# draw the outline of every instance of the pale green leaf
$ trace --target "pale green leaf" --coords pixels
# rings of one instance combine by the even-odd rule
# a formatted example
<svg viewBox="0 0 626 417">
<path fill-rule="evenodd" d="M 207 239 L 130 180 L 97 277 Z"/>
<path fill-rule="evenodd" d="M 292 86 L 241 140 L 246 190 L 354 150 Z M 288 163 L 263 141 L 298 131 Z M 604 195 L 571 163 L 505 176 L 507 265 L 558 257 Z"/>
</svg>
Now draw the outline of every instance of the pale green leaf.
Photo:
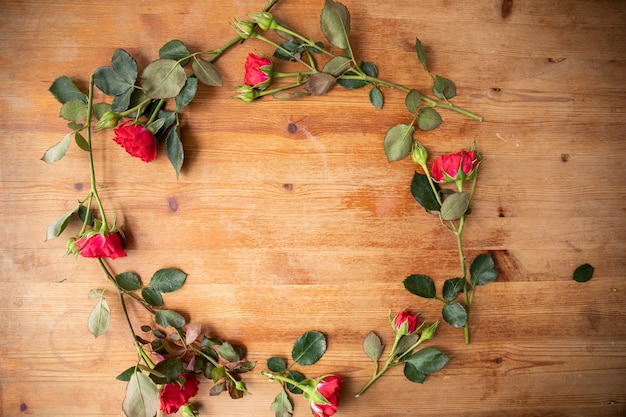
<svg viewBox="0 0 626 417">
<path fill-rule="evenodd" d="M 384 140 L 384 148 L 387 159 L 391 162 L 401 160 L 410 154 L 413 144 L 413 134 L 415 127 L 411 125 L 403 124 L 397 124 L 390 129 L 387 133 Z"/>
<path fill-rule="evenodd" d="M 275 417 L 291 417 L 293 410 L 293 406 L 287 394 L 284 390 L 281 390 L 274 400 L 270 406 L 270 409 L 275 412 Z"/>
<path fill-rule="evenodd" d="M 84 120 L 87 116 L 88 108 L 87 104 L 79 100 L 70 100 L 63 105 L 60 112 L 60 116 L 64 119 L 69 121 L 78 122 Z"/>
<path fill-rule="evenodd" d="M 383 352 L 384 347 L 382 343 L 380 338 L 372 330 L 366 337 L 363 344 L 363 349 L 367 356 L 375 362 L 379 360 Z"/>
<path fill-rule="evenodd" d="M 122 404 L 123 411 L 127 417 L 154 417 L 158 411 L 159 407 L 159 390 L 156 384 L 147 376 L 136 371 L 131 377 L 127 385 L 126 394 Z"/>
<path fill-rule="evenodd" d="M 109 326 L 110 322 L 110 310 L 105 298 L 101 298 L 96 305 L 90 314 L 88 320 L 88 327 L 91 333 L 96 337 L 98 337 L 106 332 Z"/>
<path fill-rule="evenodd" d="M 218 87 L 222 85 L 221 77 L 216 67 L 212 63 L 194 56 L 194 58 L 192 65 L 193 74 L 204 84 L 211 86 L 216 86 Z"/>
<path fill-rule="evenodd" d="M 166 153 L 169 160 L 175 170 L 177 180 L 178 178 L 184 162 L 184 151 L 182 142 L 178 134 L 177 128 L 172 128 L 169 132 L 166 138 Z"/>
<path fill-rule="evenodd" d="M 170 59 L 159 59 L 149 64 L 144 70 L 141 77 L 143 90 L 145 95 L 150 98 L 159 99 L 168 98 L 172 98 L 178 95 L 184 86 L 187 79 L 185 71 L 178 62 Z"/>
<path fill-rule="evenodd" d="M 341 3 L 330 0 L 326 0 L 321 16 L 321 27 L 322 31 L 331 44 L 341 49 L 345 50 L 349 49 L 349 41 L 348 37 L 350 30 L 350 17 L 348 9 Z"/>
<path fill-rule="evenodd" d="M 69 148 L 71 141 L 71 132 L 65 135 L 63 140 L 49 148 L 44 154 L 41 159 L 43 161 L 48 163 L 52 163 L 57 161 L 63 158 Z"/>
<path fill-rule="evenodd" d="M 78 211 L 79 205 L 78 205 L 71 210 L 65 213 L 55 220 L 55 221 L 48 225 L 47 230 L 46 237 L 46 241 L 51 240 L 56 238 L 64 231 L 68 224 L 70 220 L 72 215 Z"/>
</svg>

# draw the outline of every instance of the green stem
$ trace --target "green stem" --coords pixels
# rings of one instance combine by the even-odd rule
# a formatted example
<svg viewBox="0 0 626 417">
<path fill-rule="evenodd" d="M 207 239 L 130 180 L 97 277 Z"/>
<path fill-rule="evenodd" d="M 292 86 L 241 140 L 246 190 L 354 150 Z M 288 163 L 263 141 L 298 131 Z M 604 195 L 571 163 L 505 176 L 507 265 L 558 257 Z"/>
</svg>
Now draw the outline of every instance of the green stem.
<svg viewBox="0 0 626 417">
<path fill-rule="evenodd" d="M 165 103 L 165 99 L 160 99 L 149 120 L 147 121 L 146 126 L 148 126 L 155 120 L 158 115 L 158 113 L 164 104 Z"/>
<path fill-rule="evenodd" d="M 114 278 L 102 260 L 103 259 L 98 258 L 97 260 L 100 267 L 108 281 L 113 283 L 116 287 L 124 315 L 136 349 L 139 357 L 150 367 L 154 367 L 154 363 L 141 346 L 137 340 L 137 336 L 132 325 L 127 308 L 124 297 L 126 294 L 119 286 Z"/>
<path fill-rule="evenodd" d="M 463 215 L 459 221 L 459 226 L 455 233 L 457 240 L 457 244 L 460 263 L 462 271 L 462 275 L 464 282 L 464 293 L 467 316 L 467 320 L 464 327 L 464 337 L 466 345 L 470 343 L 469 321 L 470 319 L 470 311 L 472 296 L 471 294 L 473 289 L 467 279 L 467 272 L 466 259 L 463 251 L 462 234 L 466 219 L 466 215 Z"/>
<path fill-rule="evenodd" d="M 402 336 L 400 333 L 396 332 L 396 336 L 389 356 L 382 369 L 378 370 L 378 364 L 376 365 L 376 369 L 372 377 L 359 391 L 354 397 L 359 397 L 391 367 L 398 365 L 399 361 L 399 358 L 396 358 L 396 350 L 399 342 Z"/>
<path fill-rule="evenodd" d="M 410 93 L 411 89 L 402 85 L 388 81 L 362 73 L 359 73 L 354 75 L 344 75 L 339 78 L 351 80 L 362 80 L 377 86 L 395 89 L 406 93 Z M 454 111 L 477 121 L 483 121 L 482 117 L 460 107 L 454 105 L 449 102 L 442 102 L 431 98 L 420 93 L 420 99 L 433 107 Z"/>
<path fill-rule="evenodd" d="M 283 32 L 291 35 L 299 39 L 305 43 L 310 47 L 315 49 L 320 52 L 325 54 L 331 57 L 335 57 L 334 54 L 320 47 L 311 40 L 300 35 L 300 34 L 280 25 L 274 30 Z"/>
<path fill-rule="evenodd" d="M 89 168 L 90 170 L 90 178 L 91 192 L 97 203 L 99 209 L 102 222 L 103 231 L 107 229 L 107 224 L 106 217 L 102 203 L 98 193 L 93 159 L 92 138 L 91 122 L 93 111 L 93 98 L 95 79 L 94 73 L 90 78 L 86 124 L 87 134 Z"/>
</svg>

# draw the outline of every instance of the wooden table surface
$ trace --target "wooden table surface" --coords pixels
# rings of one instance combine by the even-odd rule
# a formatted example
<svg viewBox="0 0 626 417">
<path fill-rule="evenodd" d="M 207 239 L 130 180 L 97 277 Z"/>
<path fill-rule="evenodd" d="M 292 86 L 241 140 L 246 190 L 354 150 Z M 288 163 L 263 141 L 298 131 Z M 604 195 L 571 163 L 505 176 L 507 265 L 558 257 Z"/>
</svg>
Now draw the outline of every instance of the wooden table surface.
<svg viewBox="0 0 626 417">
<path fill-rule="evenodd" d="M 353 396 L 372 374 L 372 364 L 362 351 L 362 339 L 372 329 L 391 344 L 388 314 L 409 306 L 429 323 L 440 318 L 440 304 L 408 294 L 401 281 L 416 272 L 432 276 L 439 289 L 445 278 L 459 275 L 455 238 L 416 204 L 408 190 L 416 167 L 410 158 L 391 164 L 381 148 L 386 131 L 395 124 L 408 122 L 403 93 L 385 90 L 386 106 L 380 111 L 369 104 L 367 91 L 336 88 L 327 95 L 295 101 L 264 100 L 248 104 L 232 99 L 233 88 L 242 83 L 243 63 L 248 52 L 273 53 L 265 43 L 249 41 L 218 59 L 223 88 L 203 87 L 182 117 L 186 162 L 178 181 L 163 150 L 150 165 L 129 156 L 105 134 L 97 134 L 94 145 L 95 165 L 105 204 L 128 234 L 127 257 L 109 263 L 115 273 L 131 270 L 146 280 L 160 267 L 177 267 L 189 274 L 183 289 L 166 297 L 166 302 L 211 335 L 244 345 L 258 368 L 244 379 L 252 394 L 234 402 L 225 396 L 209 397 L 209 383 L 203 383 L 196 399 L 203 416 L 274 416 L 269 406 L 279 389 L 260 374 L 269 356 L 289 357 L 294 339 L 306 330 L 319 330 L 328 337 L 328 351 L 319 363 L 304 371 L 308 377 L 336 371 L 346 379 L 337 416 L 624 416 L 626 408 L 626 2 L 606 0 L 486 0 L 463 2 L 444 0 L 367 2 L 342 0 L 351 12 L 353 48 L 360 60 L 376 63 L 381 77 L 428 92 L 431 84 L 417 60 L 414 45 L 417 36 L 424 44 L 431 69 L 457 82 L 457 104 L 484 116 L 482 124 L 448 112 L 440 129 L 418 134 L 433 156 L 462 149 L 475 140 L 485 158 L 464 238 L 468 258 L 490 252 L 500 273 L 496 282 L 477 289 L 472 312 L 472 344 L 465 346 L 462 332 L 443 323 L 430 343 L 451 357 L 448 365 L 421 385 L 406 382 L 400 369 L 393 369 L 360 398 Z M 84 90 L 94 69 L 108 64 L 115 49 L 124 47 L 144 67 L 167 41 L 178 38 L 195 51 L 216 48 L 234 36 L 228 20 L 263 8 L 263 0 L 197 0 L 158 2 L 4 0 L 0 5 L 0 46 L 1 181 L 0 414 L 7 416 L 121 416 L 125 385 L 114 377 L 135 363 L 136 355 L 116 296 L 108 296 L 113 318 L 108 333 L 95 340 L 85 325 L 94 303 L 86 294 L 105 283 L 96 261 L 64 255 L 66 240 L 79 226 L 73 222 L 61 238 L 45 242 L 46 226 L 82 198 L 90 186 L 86 154 L 73 144 L 65 158 L 52 165 L 40 161 L 43 152 L 62 138 L 67 129 L 48 87 L 59 75 L 69 75 Z M 316 39 L 322 38 L 318 20 L 324 1 L 281 0 L 273 11 L 291 26 Z M 596 267 L 591 281 L 579 284 L 571 279 L 574 269 L 585 262 Z M 304 400 L 295 397 L 295 417 L 310 415 Z M 134 307 L 130 312 L 138 326 L 147 318 Z"/>
</svg>

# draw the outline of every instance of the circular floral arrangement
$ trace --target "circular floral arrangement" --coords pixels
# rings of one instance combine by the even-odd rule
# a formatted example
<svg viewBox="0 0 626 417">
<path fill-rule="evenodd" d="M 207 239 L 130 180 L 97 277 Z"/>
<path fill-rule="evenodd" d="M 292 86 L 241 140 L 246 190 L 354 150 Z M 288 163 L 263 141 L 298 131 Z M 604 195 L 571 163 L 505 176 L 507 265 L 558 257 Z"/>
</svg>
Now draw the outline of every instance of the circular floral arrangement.
<svg viewBox="0 0 626 417">
<path fill-rule="evenodd" d="M 117 378 L 128 383 L 122 409 L 128 417 L 152 417 L 160 410 L 170 415 L 181 410 L 184 416 L 200 415 L 193 401 L 201 383 L 211 383 L 211 396 L 225 392 L 235 400 L 248 393 L 243 376 L 257 368 L 257 363 L 249 361 L 243 347 L 202 334 L 201 325 L 166 307 L 163 295 L 181 289 L 188 275 L 179 268 L 164 268 L 156 271 L 146 284 L 133 272 L 114 273 L 110 261 L 127 256 L 124 247 L 124 228 L 118 227 L 115 216 L 108 214 L 101 199 L 93 161 L 92 134 L 104 130 L 130 155 L 146 163 L 156 160 L 161 143 L 178 178 L 185 160 L 180 128 L 180 114 L 193 101 L 200 85 L 221 86 L 221 77 L 213 62 L 228 50 L 255 39 L 274 48 L 271 56 L 250 53 L 243 64 L 243 84 L 235 88 L 235 98 L 247 103 L 268 96 L 278 99 L 296 99 L 325 94 L 335 87 L 349 89 L 367 88 L 371 105 L 383 108 L 383 89 L 394 89 L 404 93 L 409 122 L 392 126 L 385 135 L 382 147 L 390 163 L 410 156 L 420 170 L 414 174 L 410 191 L 416 202 L 456 237 L 461 275 L 446 280 L 439 292 L 430 276 L 410 274 L 402 283 L 410 293 L 442 303 L 442 318 L 448 325 L 463 329 L 465 343 L 470 343 L 470 312 L 476 287 L 495 281 L 498 274 L 490 254 L 480 254 L 468 264 L 463 251 L 463 231 L 470 213 L 482 157 L 475 145 L 440 156 L 430 163 L 427 148 L 413 137 L 416 130 L 435 130 L 442 122 L 439 110 L 453 111 L 478 121 L 482 118 L 451 103 L 457 90 L 454 82 L 430 71 L 420 39 L 414 44 L 418 62 L 433 80 L 432 95 L 379 78 L 376 65 L 356 59 L 350 43 L 350 14 L 345 6 L 333 0 L 326 0 L 321 15 L 321 28 L 329 46 L 300 34 L 269 12 L 278 0 L 271 0 L 263 10 L 230 22 L 237 36 L 215 50 L 191 53 L 180 40 L 172 40 L 161 47 L 158 58 L 140 72 L 136 60 L 122 48 L 115 51 L 110 66 L 99 67 L 90 77 L 88 92 L 83 92 L 65 75 L 55 80 L 49 90 L 61 104 L 61 117 L 67 121 L 70 130 L 61 141 L 47 150 L 42 159 L 50 164 L 63 158 L 73 141 L 88 155 L 91 187 L 86 197 L 48 226 L 47 239 L 57 238 L 65 231 L 72 217 L 78 216 L 83 227 L 68 239 L 67 254 L 96 259 L 107 281 L 118 295 L 137 355 L 137 361 Z M 307 367 L 320 361 L 326 350 L 326 334 L 309 329 L 294 341 L 290 362 L 279 356 L 269 358 L 261 374 L 280 385 L 279 393 L 269 406 L 277 417 L 292 416 L 294 396 L 302 395 L 315 417 L 329 417 L 338 411 L 343 378 L 338 372 L 310 377 L 291 369 L 293 364 Z M 413 312 L 407 309 L 388 315 L 394 338 L 385 359 L 383 340 L 371 331 L 363 342 L 364 354 L 373 361 L 374 376 L 354 395 L 358 397 L 390 369 L 402 365 L 405 378 L 418 384 L 447 365 L 449 358 L 435 347 L 421 345 L 434 338 L 440 322 L 425 323 Z M 106 332 L 110 324 L 109 291 L 102 289 L 89 292 L 95 304 L 88 321 L 89 330 L 96 338 Z M 153 322 L 141 326 L 143 337 L 136 333 L 125 303 L 136 302 L 153 316 Z M 304 68 L 298 72 L 280 72 L 277 66 L 286 61 Z M 110 103 L 94 102 L 95 88 L 111 98 Z M 283 40 L 275 43 L 266 32 L 272 32 Z"/>
</svg>

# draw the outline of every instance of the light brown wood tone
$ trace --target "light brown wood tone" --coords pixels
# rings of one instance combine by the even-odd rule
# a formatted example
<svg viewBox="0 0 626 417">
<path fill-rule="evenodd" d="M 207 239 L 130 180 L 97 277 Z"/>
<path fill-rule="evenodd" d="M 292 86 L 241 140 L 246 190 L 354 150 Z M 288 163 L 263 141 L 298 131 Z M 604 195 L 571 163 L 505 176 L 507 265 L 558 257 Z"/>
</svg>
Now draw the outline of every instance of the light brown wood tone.
<svg viewBox="0 0 626 417">
<path fill-rule="evenodd" d="M 183 114 L 186 164 L 178 181 L 162 149 L 156 162 L 147 165 L 128 156 L 103 133 L 95 141 L 96 168 L 105 204 L 128 234 L 128 257 L 110 263 L 116 273 L 131 269 L 147 280 L 157 268 L 178 266 L 190 275 L 183 289 L 165 298 L 169 307 L 179 309 L 211 335 L 244 344 L 259 367 L 245 379 L 253 395 L 237 401 L 208 395 L 209 384 L 203 384 L 198 399 L 202 416 L 272 416 L 269 406 L 278 389 L 259 374 L 269 356 L 289 356 L 293 340 L 305 330 L 317 329 L 328 335 L 329 351 L 306 375 L 340 372 L 346 379 L 339 416 L 397 417 L 416 416 L 626 416 L 626 140 L 626 2 L 603 0 L 508 1 L 510 14 L 499 0 L 460 2 L 444 0 L 369 2 L 343 0 L 351 12 L 353 48 L 359 59 L 376 63 L 383 78 L 428 91 L 430 83 L 414 55 L 415 36 L 425 43 L 430 69 L 456 81 L 459 95 L 455 102 L 485 117 L 481 124 L 447 112 L 442 128 L 418 136 L 434 155 L 455 151 L 476 140 L 484 156 L 474 208 L 464 237 L 468 258 L 490 251 L 501 273 L 496 283 L 477 289 L 472 319 L 472 345 L 464 346 L 462 332 L 442 324 L 432 343 L 451 357 L 449 365 L 419 386 L 405 381 L 399 369 L 391 371 L 358 400 L 353 396 L 372 374 L 372 364 L 362 352 L 362 339 L 373 329 L 391 344 L 387 313 L 410 306 L 429 322 L 439 318 L 439 304 L 412 296 L 403 289 L 402 280 L 411 273 L 430 274 L 438 284 L 459 273 L 454 237 L 415 204 L 408 190 L 415 166 L 409 159 L 389 165 L 382 150 L 382 138 L 393 124 L 407 121 L 403 94 L 388 90 L 382 112 L 369 105 L 366 91 L 334 90 L 326 96 L 288 102 L 268 100 L 247 104 L 231 99 L 233 87 L 242 82 L 242 63 L 249 50 L 270 54 L 268 45 L 251 41 L 219 59 L 224 88 L 201 88 L 196 100 Z M 261 0 L 133 2 L 5 0 L 0 6 L 0 112 L 2 116 L 0 226 L 2 286 L 0 297 L 0 414 L 7 416 L 120 416 L 125 386 L 113 378 L 134 363 L 135 355 L 115 296 L 108 297 L 113 313 L 110 332 L 95 340 L 85 326 L 92 304 L 87 291 L 105 284 L 95 262 L 64 256 L 65 237 L 44 243 L 46 226 L 84 195 L 89 185 L 86 156 L 74 145 L 63 160 L 50 166 L 39 160 L 44 151 L 63 137 L 66 124 L 58 117 L 59 105 L 46 90 L 57 76 L 68 75 L 84 89 L 91 71 L 108 64 L 115 48 L 125 48 L 145 67 L 167 40 L 180 39 L 194 51 L 216 48 L 232 37 L 229 19 L 264 7 Z M 295 28 L 321 40 L 318 21 L 323 1 L 281 0 L 274 12 Z M 573 270 L 583 262 L 596 266 L 595 278 L 582 285 L 571 280 Z M 295 417 L 310 415 L 303 399 L 295 398 Z M 148 319 L 133 307 L 137 325 Z"/>
</svg>

